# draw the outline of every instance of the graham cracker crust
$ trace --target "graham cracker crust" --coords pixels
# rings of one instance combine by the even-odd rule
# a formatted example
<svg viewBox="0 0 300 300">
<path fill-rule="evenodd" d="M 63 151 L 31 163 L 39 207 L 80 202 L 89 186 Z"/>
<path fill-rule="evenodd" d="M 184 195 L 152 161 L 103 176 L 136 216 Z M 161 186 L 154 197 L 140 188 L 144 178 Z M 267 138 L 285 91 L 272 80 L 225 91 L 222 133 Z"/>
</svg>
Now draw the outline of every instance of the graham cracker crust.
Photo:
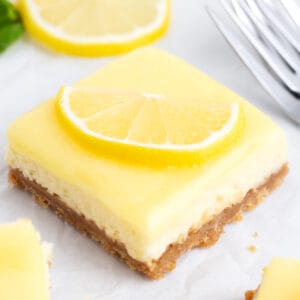
<svg viewBox="0 0 300 300">
<path fill-rule="evenodd" d="M 129 267 L 142 273 L 152 279 L 157 279 L 163 277 L 165 273 L 173 270 L 176 266 L 176 260 L 185 252 L 190 249 L 197 247 L 208 247 L 214 244 L 219 238 L 223 230 L 224 225 L 228 223 L 240 220 L 241 213 L 252 209 L 277 187 L 281 184 L 288 171 L 288 167 L 285 163 L 278 172 L 272 175 L 258 188 L 249 190 L 245 197 L 237 204 L 223 210 L 223 212 L 213 217 L 212 220 L 205 224 L 199 229 L 190 231 L 186 239 L 183 243 L 177 243 L 170 244 L 160 258 L 152 262 L 151 268 L 145 263 L 132 258 L 128 253 L 124 244 L 107 236 L 104 230 L 100 228 L 91 220 L 86 219 L 84 215 L 80 215 L 71 208 L 66 205 L 60 197 L 55 194 L 51 194 L 42 186 L 38 183 L 30 180 L 23 175 L 22 171 L 18 169 L 10 168 L 9 173 L 9 182 L 31 193 L 34 200 L 43 207 L 48 207 L 64 220 L 75 227 L 79 231 L 100 243 L 106 251 L 118 257 L 129 265 Z"/>
</svg>

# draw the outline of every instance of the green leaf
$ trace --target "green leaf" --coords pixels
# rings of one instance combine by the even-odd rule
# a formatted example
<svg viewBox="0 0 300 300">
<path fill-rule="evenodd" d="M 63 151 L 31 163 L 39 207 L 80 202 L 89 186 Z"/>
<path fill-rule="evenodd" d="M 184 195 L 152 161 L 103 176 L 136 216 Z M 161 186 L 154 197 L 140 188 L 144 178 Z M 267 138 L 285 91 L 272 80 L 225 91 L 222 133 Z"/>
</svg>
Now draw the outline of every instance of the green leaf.
<svg viewBox="0 0 300 300">
<path fill-rule="evenodd" d="M 0 52 L 2 52 L 3 51 L 17 39 L 18 39 L 24 30 L 22 24 L 20 14 L 10 2 L 6 0 L 0 0 Z"/>
<path fill-rule="evenodd" d="M 0 53 L 2 52 L 16 40 L 20 37 L 23 32 L 23 28 L 22 24 L 18 23 L 13 23 L 1 28 L 0 29 Z"/>
<path fill-rule="evenodd" d="M 3 21 L 16 21 L 20 20 L 20 16 L 18 12 L 12 4 L 6 0 L 0 0 L 0 24 L 2 20 Z"/>
</svg>

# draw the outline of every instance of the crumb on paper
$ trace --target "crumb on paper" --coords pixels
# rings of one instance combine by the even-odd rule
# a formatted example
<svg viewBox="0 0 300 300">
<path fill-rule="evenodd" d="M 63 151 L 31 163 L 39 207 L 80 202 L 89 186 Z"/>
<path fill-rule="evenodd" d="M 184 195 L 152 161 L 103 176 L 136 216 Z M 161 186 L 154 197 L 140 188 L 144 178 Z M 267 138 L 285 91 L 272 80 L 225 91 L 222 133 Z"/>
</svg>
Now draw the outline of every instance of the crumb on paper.
<svg viewBox="0 0 300 300">
<path fill-rule="evenodd" d="M 258 237 L 258 232 L 254 231 L 256 232 L 253 232 L 252 236 L 254 237 Z"/>
<path fill-rule="evenodd" d="M 256 291 L 247 291 L 245 294 L 245 299 L 248 300 L 254 299 L 254 297 L 256 293 Z"/>
<path fill-rule="evenodd" d="M 256 246 L 252 245 L 250 245 L 247 249 L 251 252 L 255 252 L 257 250 Z"/>
</svg>

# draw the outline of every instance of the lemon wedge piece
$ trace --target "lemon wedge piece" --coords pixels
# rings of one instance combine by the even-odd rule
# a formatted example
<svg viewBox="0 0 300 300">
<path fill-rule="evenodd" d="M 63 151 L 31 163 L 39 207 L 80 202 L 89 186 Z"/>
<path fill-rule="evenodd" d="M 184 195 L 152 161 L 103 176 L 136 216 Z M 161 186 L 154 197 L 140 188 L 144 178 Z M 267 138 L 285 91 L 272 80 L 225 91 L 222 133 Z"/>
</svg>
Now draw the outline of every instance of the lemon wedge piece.
<svg viewBox="0 0 300 300">
<path fill-rule="evenodd" d="M 170 0 L 62 0 L 19 0 L 19 5 L 26 29 L 33 36 L 44 44 L 59 51 L 74 55 L 87 56 L 112 55 L 128 51 L 139 46 L 149 43 L 163 34 L 166 30 L 168 26 L 170 13 Z"/>
<path fill-rule="evenodd" d="M 83 141 L 89 144 L 90 149 L 145 163 L 174 165 L 179 165 L 187 163 L 198 164 L 206 161 L 223 152 L 234 144 L 240 137 L 244 124 L 244 116 L 242 107 L 240 103 L 221 100 L 207 101 L 199 99 L 179 99 L 161 95 L 119 91 L 112 91 L 88 87 L 74 87 L 68 86 L 61 89 L 57 97 L 57 109 L 62 121 L 68 124 L 72 131 Z"/>
</svg>

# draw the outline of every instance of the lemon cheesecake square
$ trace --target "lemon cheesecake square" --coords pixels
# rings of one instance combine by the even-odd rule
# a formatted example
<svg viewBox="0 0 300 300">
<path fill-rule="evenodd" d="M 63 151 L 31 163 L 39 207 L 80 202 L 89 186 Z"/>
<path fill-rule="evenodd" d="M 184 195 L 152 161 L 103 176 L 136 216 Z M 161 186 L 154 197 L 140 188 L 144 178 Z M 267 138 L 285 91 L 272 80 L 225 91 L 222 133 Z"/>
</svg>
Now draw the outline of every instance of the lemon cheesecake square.
<svg viewBox="0 0 300 300">
<path fill-rule="evenodd" d="M 256 291 L 248 291 L 245 296 L 245 300 L 295 300 L 300 299 L 300 288 L 299 284 L 300 280 L 300 261 L 292 258 L 274 257 L 268 266 L 264 268 L 263 273 L 263 278 L 261 283 L 259 287 Z"/>
<path fill-rule="evenodd" d="M 48 267 L 50 263 L 51 251 L 51 244 L 41 243 L 39 235 L 34 228 L 29 220 L 22 219 L 14 223 L 0 224 L 0 298 L 3 300 L 49 300 L 49 290 Z"/>
<path fill-rule="evenodd" d="M 38 203 L 50 208 L 82 232 L 103 244 L 107 251 L 118 256 L 133 268 L 152 278 L 158 278 L 174 268 L 178 257 L 184 252 L 192 248 L 212 245 L 222 232 L 224 224 L 234 221 L 240 213 L 253 207 L 282 182 L 287 170 L 287 143 L 283 131 L 266 116 L 245 100 L 200 72 L 177 57 L 155 48 L 143 48 L 115 61 L 75 85 L 77 89 L 99 88 L 108 90 L 133 91 L 165 96 L 171 99 L 197 99 L 208 102 L 225 101 L 237 103 L 242 110 L 243 122 L 235 124 L 243 124 L 242 129 L 235 134 L 235 140 L 231 147 L 223 148 L 216 142 L 216 155 L 195 164 L 176 164 L 157 166 L 155 161 L 148 163 L 135 162 L 134 158 L 122 160 L 122 154 L 111 156 L 101 152 L 98 144 L 81 139 L 62 118 L 58 111 L 56 98 L 46 101 L 30 112 L 18 118 L 8 129 L 8 145 L 6 160 L 10 170 L 10 182 L 30 192 Z"/>
</svg>

